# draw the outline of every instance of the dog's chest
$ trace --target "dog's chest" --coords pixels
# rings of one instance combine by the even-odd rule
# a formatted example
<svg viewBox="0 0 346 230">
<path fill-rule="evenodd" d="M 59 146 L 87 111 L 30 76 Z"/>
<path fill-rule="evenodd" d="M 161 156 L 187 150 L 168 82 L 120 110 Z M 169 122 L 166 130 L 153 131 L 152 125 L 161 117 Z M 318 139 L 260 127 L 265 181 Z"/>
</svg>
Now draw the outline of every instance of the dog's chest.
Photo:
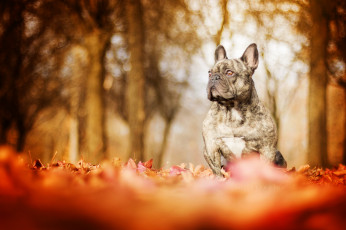
<svg viewBox="0 0 346 230">
<path fill-rule="evenodd" d="M 227 146 L 229 150 L 233 153 L 236 158 L 241 158 L 243 151 L 245 147 L 245 143 L 244 138 L 240 137 L 225 137 L 223 138 L 222 139 L 223 143 Z"/>
<path fill-rule="evenodd" d="M 237 128 L 238 127 L 242 125 L 244 121 L 244 118 L 239 111 L 233 108 L 231 110 L 227 111 L 226 115 L 223 120 L 219 123 L 218 128 L 218 132 L 223 142 L 234 155 L 238 158 L 240 158 L 245 147 L 245 142 L 243 137 L 234 137 L 234 132 Z"/>
<path fill-rule="evenodd" d="M 237 109 L 232 108 L 230 112 L 230 119 L 232 123 L 241 123 L 243 122 L 243 118 L 240 111 L 236 110 Z"/>
<path fill-rule="evenodd" d="M 243 125 L 245 119 L 242 115 L 240 111 L 234 108 L 231 108 L 231 109 L 224 112 L 226 116 L 222 116 L 222 119 L 220 119 L 219 124 L 220 130 L 222 134 L 225 130 L 231 129 L 234 129 Z"/>
</svg>

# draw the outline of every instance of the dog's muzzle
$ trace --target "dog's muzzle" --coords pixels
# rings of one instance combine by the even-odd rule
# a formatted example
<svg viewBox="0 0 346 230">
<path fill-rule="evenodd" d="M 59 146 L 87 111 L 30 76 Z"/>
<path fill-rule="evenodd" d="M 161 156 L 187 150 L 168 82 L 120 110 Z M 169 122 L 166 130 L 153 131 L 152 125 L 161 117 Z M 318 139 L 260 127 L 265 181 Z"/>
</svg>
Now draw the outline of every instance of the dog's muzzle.
<svg viewBox="0 0 346 230">
<path fill-rule="evenodd" d="M 221 79 L 221 75 L 217 73 L 216 73 L 214 74 L 210 77 L 210 80 L 213 82 L 215 82 Z"/>
</svg>

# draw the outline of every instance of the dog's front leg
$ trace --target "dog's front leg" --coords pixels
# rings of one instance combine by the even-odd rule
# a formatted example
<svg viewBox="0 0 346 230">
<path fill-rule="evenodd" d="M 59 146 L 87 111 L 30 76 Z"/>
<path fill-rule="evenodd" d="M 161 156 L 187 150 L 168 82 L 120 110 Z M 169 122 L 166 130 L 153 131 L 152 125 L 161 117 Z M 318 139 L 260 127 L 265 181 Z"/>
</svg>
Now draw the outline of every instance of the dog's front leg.
<svg viewBox="0 0 346 230">
<path fill-rule="evenodd" d="M 208 164 L 211 169 L 212 169 L 213 173 L 219 176 L 221 176 L 221 154 L 218 150 L 212 151 L 211 150 L 211 154 L 208 153 L 206 149 L 204 149 L 204 157 Z"/>
<path fill-rule="evenodd" d="M 260 158 L 266 162 L 271 163 L 273 163 L 275 158 L 275 151 L 277 151 L 273 148 L 267 147 L 262 147 L 260 150 L 259 148 Z"/>
</svg>

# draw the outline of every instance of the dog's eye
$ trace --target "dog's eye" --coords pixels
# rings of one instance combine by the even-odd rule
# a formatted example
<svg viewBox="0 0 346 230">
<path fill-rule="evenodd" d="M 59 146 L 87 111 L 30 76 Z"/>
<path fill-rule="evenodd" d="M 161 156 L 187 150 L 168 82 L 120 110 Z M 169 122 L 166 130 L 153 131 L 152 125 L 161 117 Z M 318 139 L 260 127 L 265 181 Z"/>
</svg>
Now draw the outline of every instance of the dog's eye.
<svg viewBox="0 0 346 230">
<path fill-rule="evenodd" d="M 211 71 L 208 71 L 209 78 L 210 76 L 211 78 L 212 73 L 211 75 Z"/>
<path fill-rule="evenodd" d="M 233 76 L 234 73 L 232 71 L 228 70 L 226 73 L 227 76 Z"/>
</svg>

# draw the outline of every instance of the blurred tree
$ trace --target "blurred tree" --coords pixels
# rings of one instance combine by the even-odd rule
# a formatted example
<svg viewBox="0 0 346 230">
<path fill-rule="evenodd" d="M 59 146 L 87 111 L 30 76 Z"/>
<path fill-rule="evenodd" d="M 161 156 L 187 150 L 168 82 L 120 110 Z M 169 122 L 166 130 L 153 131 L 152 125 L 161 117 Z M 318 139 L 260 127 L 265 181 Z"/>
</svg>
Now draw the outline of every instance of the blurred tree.
<svg viewBox="0 0 346 230">
<path fill-rule="evenodd" d="M 217 47 L 221 42 L 221 40 L 222 34 L 225 28 L 227 28 L 229 25 L 229 18 L 228 5 L 229 1 L 227 0 L 220 0 L 220 4 L 222 15 L 222 20 L 219 28 L 214 37 L 214 41 Z"/>
<path fill-rule="evenodd" d="M 331 1 L 321 0 L 319 1 L 310 1 L 306 4 L 307 14 L 302 13 L 300 18 L 301 24 L 298 28 L 304 33 L 309 32 L 310 48 L 310 78 L 308 99 L 309 103 L 308 107 L 309 127 L 308 160 L 311 165 L 329 166 L 327 151 L 327 121 L 327 85 L 330 84 L 338 84 L 345 89 L 345 60 L 346 53 L 345 47 L 346 34 L 345 36 L 346 6 L 346 2 L 341 0 Z M 346 144 L 344 135 L 344 162 L 345 158 Z M 329 133 L 333 135 L 339 136 L 341 134 Z"/>
<path fill-rule="evenodd" d="M 8 133 L 13 125 L 18 133 L 17 149 L 22 150 L 26 134 L 32 127 L 40 111 L 50 106 L 56 106 L 56 101 L 61 101 L 68 88 L 62 89 L 66 79 L 61 78 L 64 74 L 60 71 L 62 66 L 67 64 L 65 56 L 73 45 L 81 45 L 87 52 L 87 69 L 82 72 L 86 75 L 85 79 L 86 95 L 84 104 L 87 111 L 86 126 L 86 143 L 87 160 L 97 161 L 103 157 L 106 149 L 106 141 L 104 127 L 104 106 L 103 97 L 104 57 L 110 43 L 110 38 L 113 34 L 118 22 L 119 9 L 117 1 L 88 0 L 82 1 L 51 1 L 29 0 L 21 3 L 7 1 L 1 2 L 0 9 L 1 16 L 4 20 L 1 23 L 2 32 L 1 37 L 1 68 L 2 82 L 0 98 L 3 109 L 1 115 L 1 143 L 8 143 Z M 75 114 L 76 108 L 69 111 Z M 65 100 L 64 105 L 68 105 Z"/>
<path fill-rule="evenodd" d="M 329 6 L 329 2 L 322 0 L 318 1 L 312 0 L 310 3 L 310 12 L 312 23 L 310 38 L 310 75 L 308 101 L 308 125 L 309 129 L 308 144 L 308 160 L 311 165 L 327 166 L 328 162 L 327 153 L 327 140 L 326 117 L 326 98 L 327 76 L 327 67 L 326 65 L 327 55 L 326 51 L 328 42 L 328 27 L 327 10 Z"/>
<path fill-rule="evenodd" d="M 82 103 L 85 99 L 86 88 L 83 79 L 86 74 L 84 70 L 88 69 L 88 64 L 85 55 L 87 52 L 82 46 L 78 45 L 73 45 L 67 55 L 65 63 L 69 63 L 64 67 L 69 71 L 65 71 L 67 76 L 63 76 L 69 79 L 68 84 L 65 85 L 65 89 L 68 91 L 69 103 L 70 126 L 69 129 L 69 161 L 75 163 L 79 160 L 80 156 L 80 150 L 81 140 L 85 139 L 80 135 L 82 132 L 81 127 L 84 127 L 83 122 L 85 115 L 82 113 L 86 111 L 83 108 L 83 103 Z"/>
<path fill-rule="evenodd" d="M 327 62 L 327 66 L 330 78 L 331 83 L 338 85 L 342 87 L 345 95 L 346 95 L 346 75 L 345 71 L 346 67 L 346 2 L 342 0 L 337 0 L 327 4 L 331 4 L 329 6 L 328 18 L 329 40 L 327 51 L 328 57 Z M 346 122 L 344 123 L 343 150 L 343 164 L 346 164 Z M 344 97 L 343 101 L 346 101 L 346 98 Z"/>
<path fill-rule="evenodd" d="M 54 104 L 62 102 L 60 90 L 63 83 L 59 78 L 57 70 L 62 66 L 61 60 L 64 55 L 60 48 L 66 45 L 66 41 L 58 36 L 52 39 L 49 35 L 49 30 L 43 25 L 38 22 L 37 18 L 32 12 L 35 8 L 38 1 L 33 0 L 20 3 L 16 1 L 2 1 L 0 4 L 0 26 L 1 30 L 0 43 L 0 82 L 0 104 L 1 108 L 0 117 L 1 122 L 0 131 L 0 140 L 1 144 L 8 143 L 13 144 L 19 151 L 23 150 L 27 134 L 32 128 L 40 112 Z M 51 55 L 55 55 L 51 58 L 46 58 Z M 44 70 L 41 66 L 45 66 Z"/>
<path fill-rule="evenodd" d="M 105 111 L 103 86 L 105 73 L 104 62 L 105 55 L 110 43 L 110 39 L 116 30 L 116 26 L 119 21 L 120 8 L 117 1 L 97 0 L 86 0 L 82 1 L 41 1 L 37 11 L 38 16 L 54 33 L 56 37 L 60 33 L 67 38 L 72 46 L 79 45 L 85 49 L 86 53 L 86 69 L 82 72 L 86 75 L 84 79 L 85 83 L 85 95 L 84 104 L 86 112 L 85 139 L 81 148 L 85 150 L 85 159 L 92 162 L 96 162 L 105 157 L 107 144 L 105 132 Z M 77 112 L 75 109 L 69 112 Z"/>
<path fill-rule="evenodd" d="M 105 1 L 92 0 L 88 1 L 64 1 L 69 10 L 70 15 L 67 16 L 76 20 L 71 26 L 77 27 L 81 30 L 79 36 L 74 37 L 87 51 L 88 69 L 86 72 L 86 91 L 85 106 L 87 115 L 86 122 L 86 135 L 85 142 L 88 161 L 97 162 L 105 156 L 106 147 L 105 124 L 105 110 L 103 94 L 103 86 L 105 71 L 104 66 L 104 60 L 105 54 L 109 46 L 111 37 L 114 32 L 115 22 L 114 22 L 117 11 L 117 1 Z"/>
<path fill-rule="evenodd" d="M 201 16 L 198 10 L 192 10 L 188 2 L 180 0 L 178 1 L 166 1 L 144 2 L 146 35 L 147 39 L 146 43 L 145 56 L 148 63 L 145 70 L 147 79 L 146 83 L 147 93 L 146 100 L 147 122 L 157 111 L 163 119 L 164 125 L 161 142 L 155 151 L 157 167 L 162 167 L 164 156 L 168 144 L 168 140 L 172 125 L 181 107 L 181 99 L 188 86 L 188 80 L 190 68 L 190 64 L 193 56 L 199 49 L 202 44 L 202 36 L 198 35 L 197 26 L 201 20 Z"/>
<path fill-rule="evenodd" d="M 130 59 L 130 69 L 127 76 L 127 90 L 126 95 L 128 110 L 128 121 L 130 132 L 130 154 L 133 154 L 139 160 L 144 161 L 144 132 L 145 110 L 145 92 L 144 85 L 145 87 L 144 58 L 144 47 L 145 43 L 143 15 L 142 5 L 140 0 L 128 0 L 126 3 L 126 16 L 128 27 L 128 43 Z"/>
<path fill-rule="evenodd" d="M 109 91 L 109 95 L 113 100 L 118 112 L 125 121 L 129 124 L 131 133 L 131 121 L 129 122 L 130 115 L 135 116 L 134 112 L 130 112 L 132 100 L 138 103 L 143 98 L 144 111 L 143 142 L 152 130 L 148 130 L 148 125 L 154 116 L 157 114 L 163 118 L 164 122 L 161 145 L 149 149 L 154 152 L 145 155 L 152 154 L 158 167 L 162 164 L 162 162 L 168 141 L 168 137 L 174 120 L 178 112 L 181 105 L 181 98 L 187 87 L 187 79 L 189 75 L 190 65 L 191 59 L 198 49 L 202 42 L 200 37 L 194 27 L 196 26 L 200 17 L 197 12 L 190 9 L 188 3 L 181 1 L 141 1 L 142 22 L 138 22 L 140 19 L 139 14 L 136 14 L 135 22 L 143 24 L 141 28 L 137 28 L 143 35 L 145 39 L 138 35 L 139 32 L 135 33 L 128 28 L 127 37 L 120 35 L 115 37 L 118 42 L 112 44 L 112 58 L 108 68 L 110 73 L 115 68 L 119 71 L 115 79 L 114 83 Z M 133 92 L 130 85 L 132 68 L 136 74 L 141 73 L 135 68 L 144 68 L 144 92 L 142 97 L 138 88 Z M 141 67 L 132 63 L 135 59 L 131 60 L 132 56 L 130 39 L 125 39 L 130 36 L 136 36 L 138 44 L 142 46 L 136 48 L 141 50 L 141 56 L 136 53 L 139 57 L 143 66 Z M 136 138 L 131 143 L 140 142 L 140 138 Z M 134 84 L 142 83 L 132 78 Z M 134 151 L 130 149 L 130 156 L 139 150 Z M 142 144 L 137 143 L 130 146 L 142 146 Z M 127 19 L 128 27 L 130 27 L 130 19 Z M 135 126 L 137 130 L 141 126 Z M 129 17 L 130 10 L 126 16 Z M 138 137 L 140 132 L 136 131 Z M 130 52 L 129 56 L 126 52 Z"/>
</svg>

